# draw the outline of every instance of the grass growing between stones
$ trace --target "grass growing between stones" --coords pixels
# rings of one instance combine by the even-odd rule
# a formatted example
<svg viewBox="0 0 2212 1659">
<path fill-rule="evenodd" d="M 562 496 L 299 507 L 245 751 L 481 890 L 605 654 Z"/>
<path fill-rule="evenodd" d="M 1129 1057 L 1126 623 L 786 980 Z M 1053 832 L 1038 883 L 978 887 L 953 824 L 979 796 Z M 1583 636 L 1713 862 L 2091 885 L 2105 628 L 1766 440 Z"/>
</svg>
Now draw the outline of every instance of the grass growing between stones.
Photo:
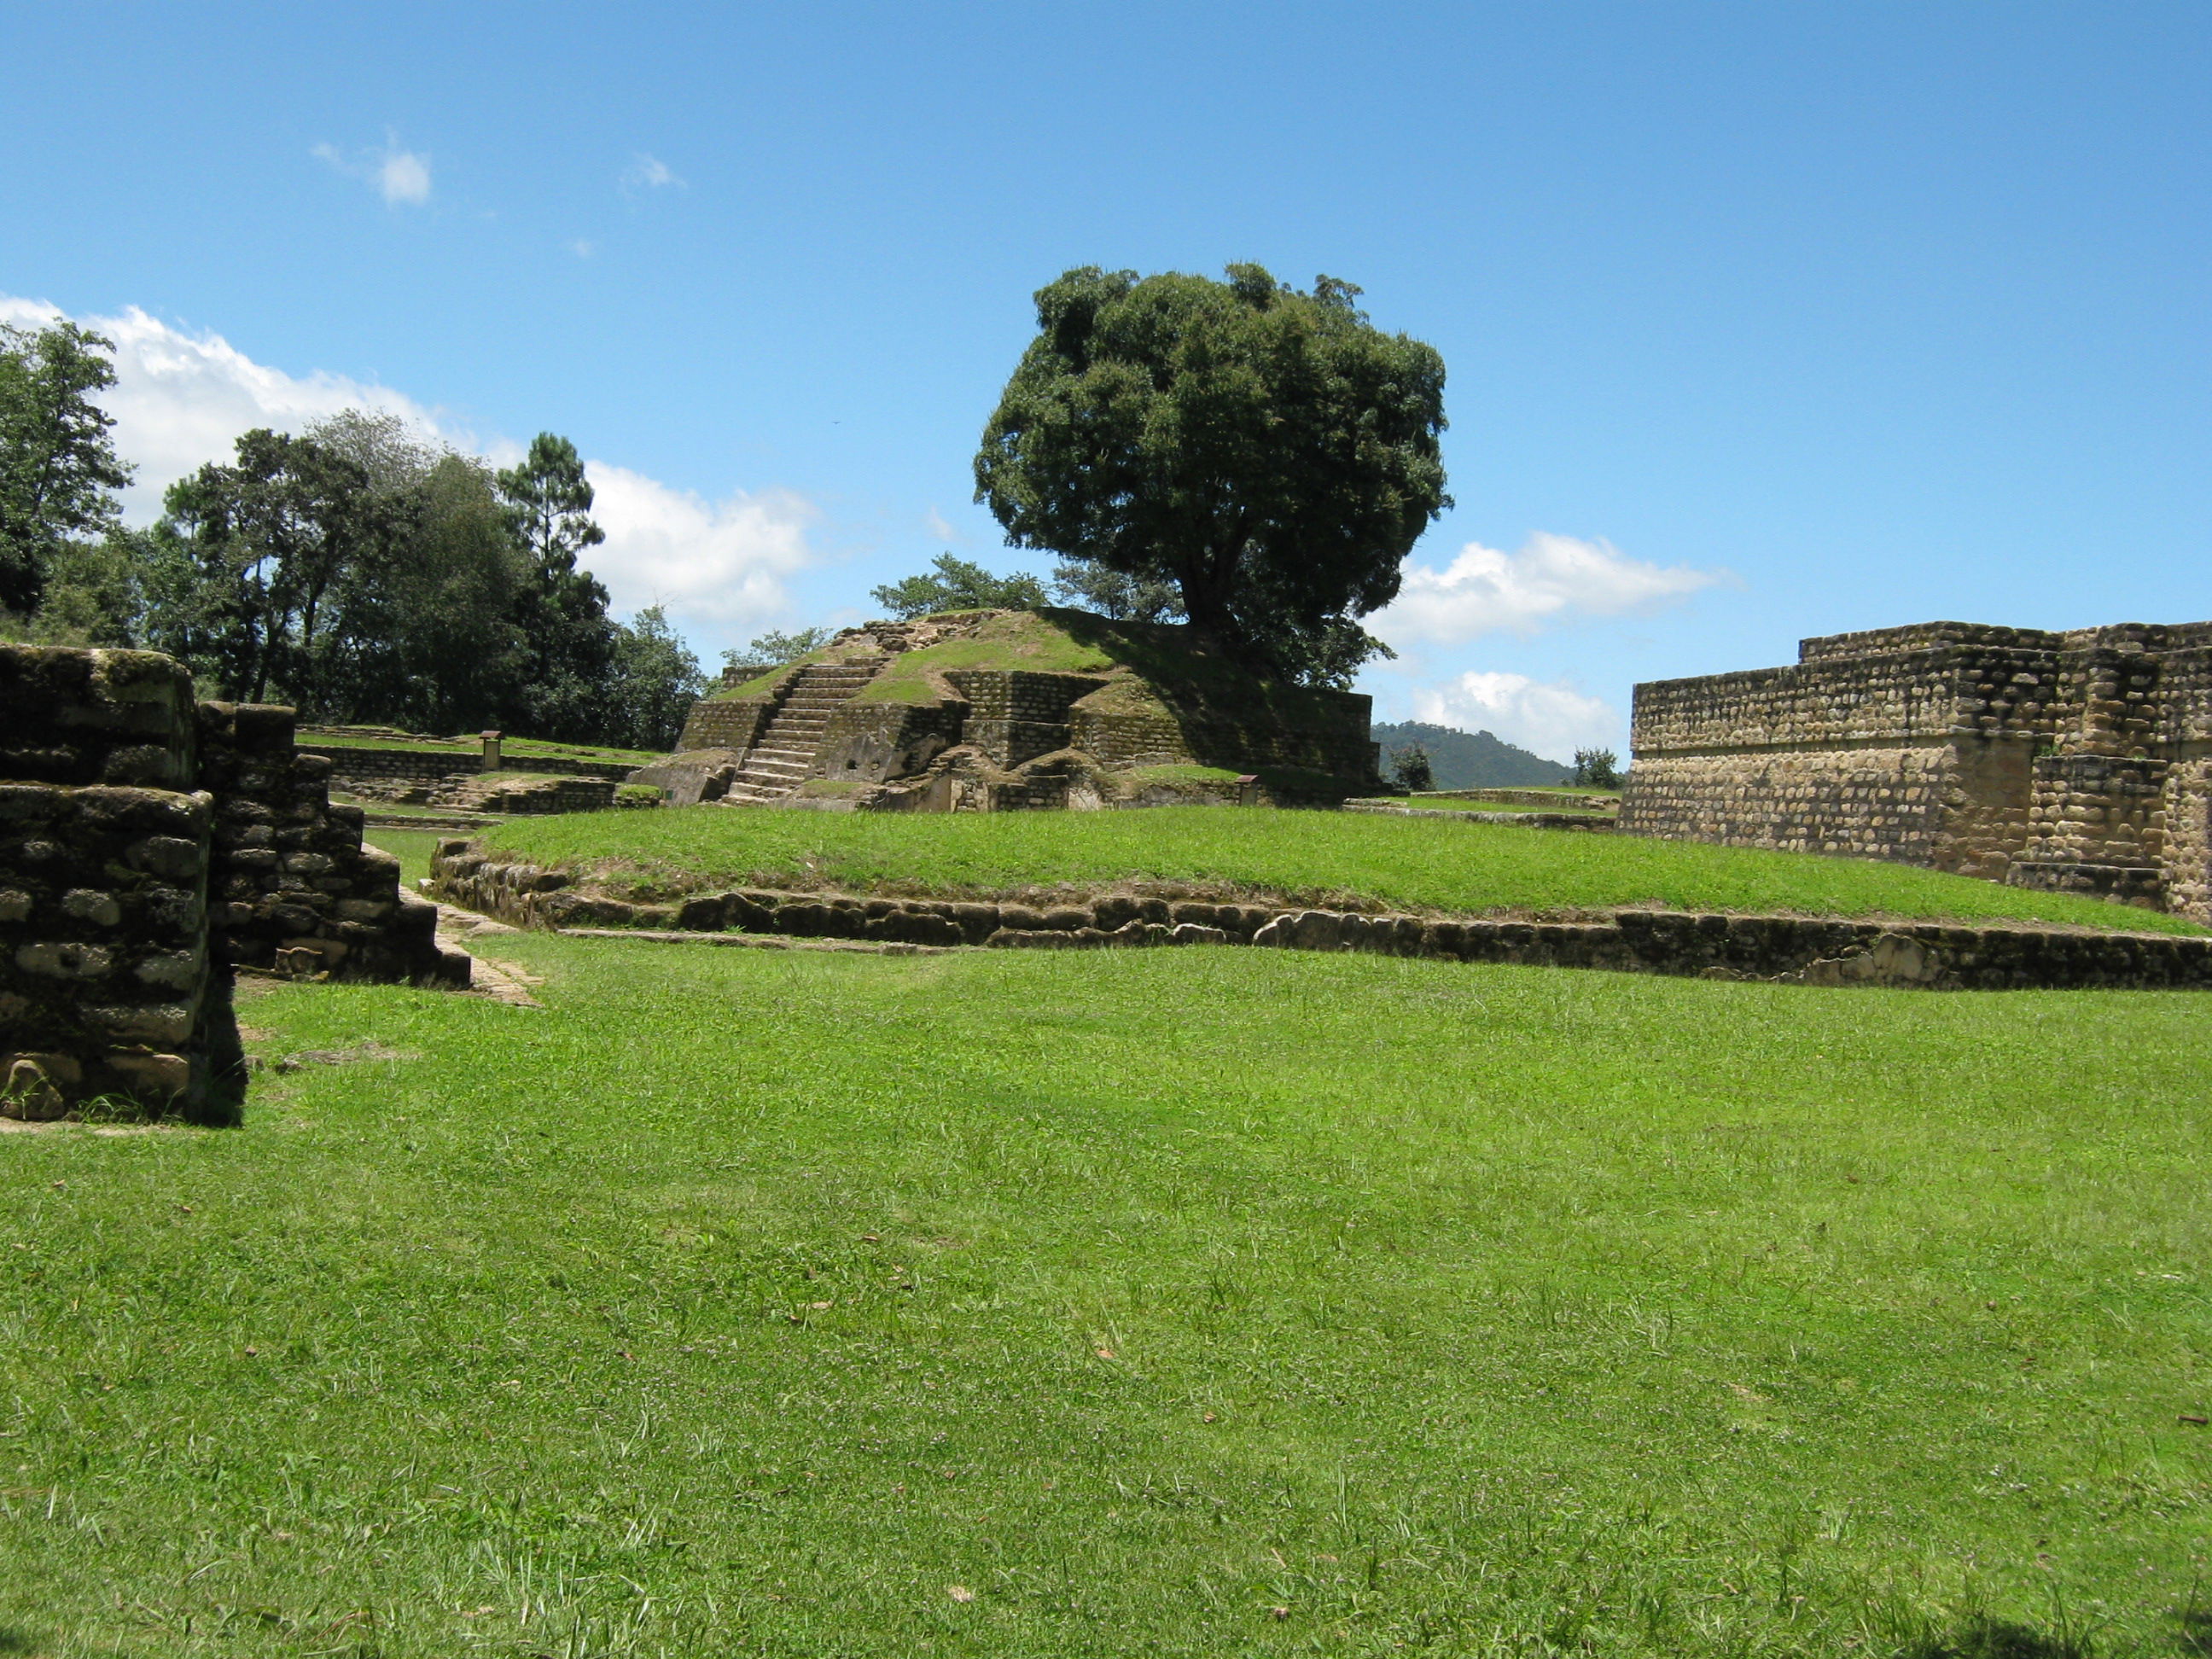
<svg viewBox="0 0 2212 1659">
<path fill-rule="evenodd" d="M 245 1005 L 258 1051 L 335 1060 L 263 1077 L 240 1130 L 0 1136 L 0 1650 L 60 1656 L 1455 1654 L 2068 1656 L 2201 1653 L 2212 1486 L 2209 1344 L 2206 1000 L 2181 994 L 1841 993 L 1266 951 L 791 956 L 519 935 L 500 947 L 545 976 L 541 1011 L 402 989 L 285 986 Z"/>
<path fill-rule="evenodd" d="M 489 833 L 487 844 L 542 865 L 589 866 L 660 889 L 754 884 L 988 896 L 1043 886 L 1161 879 L 1322 905 L 1359 898 L 1388 906 L 1463 912 L 1559 912 L 1656 902 L 1680 909 L 1986 920 L 2032 919 L 2111 929 L 2202 932 L 2181 918 L 1875 861 L 1383 815 L 1200 807 L 1082 813 L 830 814 L 708 806 L 628 814 L 575 814 L 510 821 Z"/>
</svg>

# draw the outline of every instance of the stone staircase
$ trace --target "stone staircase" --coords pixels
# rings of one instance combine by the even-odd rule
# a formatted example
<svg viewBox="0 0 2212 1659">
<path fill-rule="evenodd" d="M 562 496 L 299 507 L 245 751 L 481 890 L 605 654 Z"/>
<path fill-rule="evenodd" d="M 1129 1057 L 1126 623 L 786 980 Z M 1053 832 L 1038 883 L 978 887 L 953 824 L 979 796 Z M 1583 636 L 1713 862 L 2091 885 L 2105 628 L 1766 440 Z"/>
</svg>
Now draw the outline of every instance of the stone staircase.
<svg viewBox="0 0 2212 1659">
<path fill-rule="evenodd" d="M 788 684 L 777 710 L 728 787 L 722 803 L 735 805 L 772 803 L 790 797 L 811 774 L 825 736 L 831 711 L 854 696 L 877 675 L 887 658 L 857 662 L 811 664 L 800 669 Z"/>
</svg>

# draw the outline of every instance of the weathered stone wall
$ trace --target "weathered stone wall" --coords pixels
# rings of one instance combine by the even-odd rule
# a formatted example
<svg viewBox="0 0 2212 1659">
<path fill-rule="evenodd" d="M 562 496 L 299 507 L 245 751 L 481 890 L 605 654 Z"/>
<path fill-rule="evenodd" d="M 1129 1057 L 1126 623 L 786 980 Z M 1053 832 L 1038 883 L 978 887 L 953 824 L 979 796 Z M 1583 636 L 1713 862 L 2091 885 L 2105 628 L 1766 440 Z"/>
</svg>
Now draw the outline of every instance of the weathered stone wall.
<svg viewBox="0 0 2212 1659">
<path fill-rule="evenodd" d="M 2164 844 L 2162 867 L 2165 903 L 2176 913 L 2212 919 L 2212 754 L 2196 753 L 2174 761 L 2168 768 L 2162 793 Z"/>
<path fill-rule="evenodd" d="M 213 1115 L 243 1086 L 228 991 L 234 963 L 380 978 L 466 982 L 467 958 L 440 951 L 433 936 L 435 907 L 398 891 L 397 862 L 360 844 L 361 814 L 327 805 L 327 761 L 292 751 L 290 710 L 196 704 L 184 669 L 155 653 L 0 646 L 0 1114 L 53 1116 L 93 1095 L 128 1095 L 152 1106 Z"/>
<path fill-rule="evenodd" d="M 940 753 L 957 742 L 963 720 L 963 705 L 954 703 L 907 704 L 852 698 L 836 706 L 830 714 L 813 775 L 833 781 L 854 781 L 876 783 L 921 772 Z"/>
<path fill-rule="evenodd" d="M 329 779 L 340 787 L 356 782 L 374 784 L 392 781 L 432 782 L 472 775 L 482 769 L 481 756 L 469 752 L 413 751 L 306 742 L 296 744 L 299 753 L 321 757 L 330 762 Z"/>
<path fill-rule="evenodd" d="M 189 790 L 194 766 L 193 694 L 189 675 L 178 662 L 155 653 L 0 646 L 0 779 L 75 785 L 105 784 Z"/>
<path fill-rule="evenodd" d="M 1633 765 L 1624 795 L 1621 828 L 1631 833 L 1889 859 L 2033 886 L 2181 907 L 2207 916 L 2201 831 L 2185 828 L 2202 803 L 2202 775 L 2192 763 L 2212 750 L 2212 624 L 2114 627 L 2058 634 L 1942 623 L 1804 641 L 1796 666 L 1646 684 L 1637 688 Z"/>
<path fill-rule="evenodd" d="M 709 749 L 724 749 L 742 753 L 756 745 L 779 705 L 779 698 L 773 695 L 738 698 L 702 698 L 692 705 L 676 752 Z"/>
<path fill-rule="evenodd" d="M 466 960 L 437 945 L 435 906 L 401 888 L 398 860 L 362 842 L 362 811 L 328 802 L 329 759 L 295 749 L 293 711 L 277 707 L 206 702 L 198 710 L 200 775 L 216 800 L 211 889 L 215 949 L 233 965 L 371 980 L 466 984 Z"/>
<path fill-rule="evenodd" d="M 0 782 L 0 1111 L 9 1116 L 58 1117 L 78 1099 L 117 1093 L 204 1112 L 221 1090 L 220 1069 L 236 1049 L 226 976 L 210 973 L 205 909 L 211 813 L 209 797 L 171 789 Z"/>
<path fill-rule="evenodd" d="M 1887 858 L 1910 863 L 1931 864 L 1941 830 L 1948 750 L 1942 747 L 1911 747 L 1884 751 L 1871 750 L 1637 758 L 1620 817 L 1620 832 L 1824 854 Z"/>
<path fill-rule="evenodd" d="M 945 677 L 969 704 L 959 733 L 959 740 L 980 749 L 999 766 L 1012 768 L 1044 755 L 1072 746 L 1071 710 L 1078 700 L 1100 689 L 1105 682 L 1093 676 L 1018 672 L 953 671 Z"/>
</svg>

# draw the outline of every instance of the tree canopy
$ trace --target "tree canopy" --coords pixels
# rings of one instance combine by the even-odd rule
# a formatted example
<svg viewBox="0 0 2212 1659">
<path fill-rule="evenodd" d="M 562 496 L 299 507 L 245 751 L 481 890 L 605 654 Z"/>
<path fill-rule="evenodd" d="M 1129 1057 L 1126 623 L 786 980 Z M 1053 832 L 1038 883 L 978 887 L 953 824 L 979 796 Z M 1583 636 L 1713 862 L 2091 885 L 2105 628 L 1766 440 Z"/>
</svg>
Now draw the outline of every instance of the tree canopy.
<svg viewBox="0 0 2212 1659">
<path fill-rule="evenodd" d="M 40 604 L 52 563 L 66 544 L 110 531 L 119 522 L 114 493 L 128 483 L 133 469 L 118 459 L 109 434 L 113 421 L 93 400 L 93 394 L 114 385 L 111 340 L 64 319 L 35 331 L 0 324 L 0 610 L 28 616 Z"/>
<path fill-rule="evenodd" d="M 1341 684 L 1380 647 L 1356 622 L 1396 596 L 1401 562 L 1448 501 L 1440 456 L 1444 365 L 1431 346 L 1376 329 L 1355 303 L 1359 289 L 1323 276 L 1307 294 L 1279 283 L 1259 265 L 1238 264 L 1220 282 L 1189 275 L 1075 269 L 1036 295 L 1038 327 L 988 422 L 975 465 L 977 491 L 1017 546 L 1039 548 L 1146 583 L 1173 585 L 1188 619 L 1253 665 L 1311 684 Z"/>
<path fill-rule="evenodd" d="M 1047 595 L 1043 585 L 1035 577 L 1020 572 L 1000 578 L 974 562 L 960 560 L 948 552 L 939 556 L 929 572 L 872 589 L 872 598 L 901 619 L 953 611 L 989 609 L 1033 610 L 1045 605 Z"/>
</svg>

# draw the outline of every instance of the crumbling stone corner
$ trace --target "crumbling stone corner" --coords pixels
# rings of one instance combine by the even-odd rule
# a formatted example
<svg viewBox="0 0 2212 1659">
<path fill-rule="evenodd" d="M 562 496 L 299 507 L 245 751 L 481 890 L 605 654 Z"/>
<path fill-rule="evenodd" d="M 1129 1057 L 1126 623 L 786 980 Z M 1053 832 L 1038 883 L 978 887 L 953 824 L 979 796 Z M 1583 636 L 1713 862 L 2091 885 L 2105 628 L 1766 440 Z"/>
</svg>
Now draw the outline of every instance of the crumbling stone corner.
<svg viewBox="0 0 2212 1659">
<path fill-rule="evenodd" d="M 197 702 L 182 665 L 156 653 L 0 646 L 0 1116 L 55 1118 L 99 1096 L 125 1097 L 146 1108 L 216 1121 L 234 1112 L 243 1091 L 243 1065 L 230 999 L 234 965 L 439 984 L 466 983 L 467 959 L 437 945 L 434 907 L 398 891 L 397 862 L 360 842 L 360 814 L 329 805 L 324 783 L 328 763 L 293 752 L 291 710 Z"/>
</svg>

